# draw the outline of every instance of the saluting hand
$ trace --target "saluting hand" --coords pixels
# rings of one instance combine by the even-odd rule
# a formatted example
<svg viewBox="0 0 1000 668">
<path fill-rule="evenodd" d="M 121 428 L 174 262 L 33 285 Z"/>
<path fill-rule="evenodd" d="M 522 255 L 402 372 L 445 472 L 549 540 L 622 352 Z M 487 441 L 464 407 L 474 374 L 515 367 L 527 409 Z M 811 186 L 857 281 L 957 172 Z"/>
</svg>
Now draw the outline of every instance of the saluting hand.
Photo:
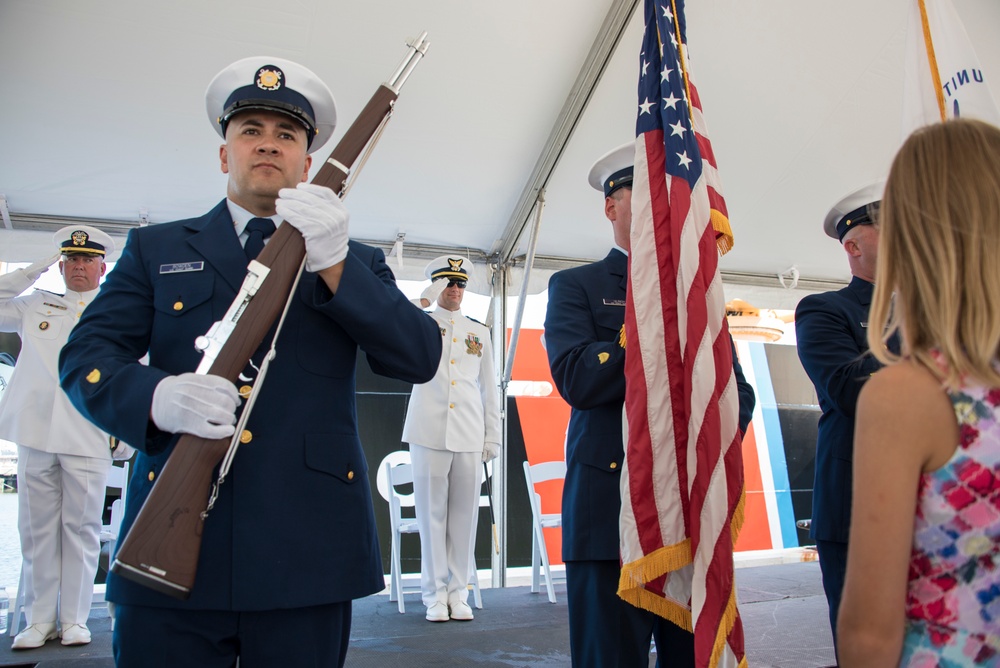
<svg viewBox="0 0 1000 668">
<path fill-rule="evenodd" d="M 57 252 L 56 254 L 34 262 L 24 269 L 25 276 L 34 282 L 51 266 L 61 257 L 61 252 Z"/>
<path fill-rule="evenodd" d="M 431 281 L 431 285 L 424 289 L 420 298 L 428 301 L 428 306 L 433 305 L 438 299 L 441 294 L 447 287 L 449 280 L 442 278 Z"/>
<path fill-rule="evenodd" d="M 279 191 L 279 197 L 276 201 L 276 212 L 303 235 L 306 248 L 306 269 L 311 272 L 318 272 L 340 263 L 346 258 L 348 251 L 348 231 L 349 213 L 339 198 L 330 188 L 308 183 L 299 183 L 296 188 L 284 188 Z"/>
</svg>

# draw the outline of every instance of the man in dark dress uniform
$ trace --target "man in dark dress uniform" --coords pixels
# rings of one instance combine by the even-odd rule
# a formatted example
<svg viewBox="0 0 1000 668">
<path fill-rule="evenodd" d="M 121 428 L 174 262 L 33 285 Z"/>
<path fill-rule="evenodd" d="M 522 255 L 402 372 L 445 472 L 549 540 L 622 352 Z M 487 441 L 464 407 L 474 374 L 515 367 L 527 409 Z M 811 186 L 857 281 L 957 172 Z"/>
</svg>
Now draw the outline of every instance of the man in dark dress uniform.
<svg viewBox="0 0 1000 668">
<path fill-rule="evenodd" d="M 826 216 L 824 227 L 827 234 L 841 242 L 847 255 L 853 277 L 847 288 L 804 297 L 797 307 L 795 320 L 798 355 L 805 370 L 815 387 L 822 412 L 818 432 L 810 536 L 816 540 L 825 591 L 828 600 L 831 625 L 834 634 L 845 574 L 852 494 L 852 468 L 855 413 L 858 396 L 864 383 L 881 365 L 867 350 L 867 320 L 874 284 L 879 232 L 873 222 L 880 202 L 882 183 L 862 188 L 839 201 Z"/>
<path fill-rule="evenodd" d="M 311 156 L 331 136 L 336 116 L 332 94 L 314 72 L 280 58 L 259 57 L 240 60 L 218 74 L 206 93 L 209 118 L 225 142 L 219 150 L 222 171 L 228 175 L 227 197 L 202 217 L 132 229 L 122 256 L 98 297 L 87 310 L 61 354 L 62 386 L 80 411 L 99 426 L 138 450 L 121 532 L 127 534 L 181 433 L 212 439 L 233 435 L 240 394 L 249 393 L 257 372 L 251 364 L 243 372 L 240 390 L 220 376 L 192 373 L 201 361 L 193 342 L 225 314 L 243 281 L 249 259 L 256 257 L 276 223 L 293 225 L 305 238 L 306 265 L 276 340 L 276 354 L 239 442 L 243 443 L 204 526 L 196 579 L 188 600 L 177 600 L 114 574 L 108 578 L 107 598 L 118 606 L 113 643 L 118 668 L 193 666 L 343 666 L 351 624 L 351 601 L 382 590 L 384 582 L 365 456 L 359 439 L 355 399 L 355 364 L 360 348 L 376 372 L 417 384 L 432 379 L 441 356 L 440 334 L 433 320 L 412 305 L 399 290 L 380 250 L 348 240 L 348 212 L 331 189 L 306 183 Z"/>
<path fill-rule="evenodd" d="M 574 667 L 625 668 L 648 665 L 651 636 L 655 637 L 658 657 L 666 666 L 694 666 L 693 634 L 647 611 L 631 605 L 617 596 L 620 568 L 619 526 L 621 469 L 624 459 L 622 416 L 625 394 L 624 349 L 619 343 L 624 320 L 631 221 L 631 190 L 635 143 L 629 143 L 602 157 L 590 170 L 589 183 L 604 194 L 604 211 L 613 228 L 615 246 L 602 261 L 558 272 L 551 277 L 544 335 L 550 366 L 558 391 L 572 408 L 567 437 L 567 469 L 562 502 L 563 532 L 562 554 L 566 567 L 572 663 Z M 746 431 L 755 402 L 752 387 L 745 381 L 733 347 L 733 359 L 740 401 L 739 429 Z"/>
</svg>

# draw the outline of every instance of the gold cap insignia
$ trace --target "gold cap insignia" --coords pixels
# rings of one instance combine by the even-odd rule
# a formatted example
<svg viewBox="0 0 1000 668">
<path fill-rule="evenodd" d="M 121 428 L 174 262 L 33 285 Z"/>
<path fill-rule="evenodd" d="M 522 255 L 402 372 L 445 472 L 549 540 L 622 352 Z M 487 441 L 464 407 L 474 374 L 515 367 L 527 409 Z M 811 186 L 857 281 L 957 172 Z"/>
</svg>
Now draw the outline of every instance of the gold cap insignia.
<svg viewBox="0 0 1000 668">
<path fill-rule="evenodd" d="M 74 246 L 85 246 L 89 239 L 89 235 L 85 231 L 81 230 L 77 230 L 72 233 L 71 237 L 71 241 Z"/>
<path fill-rule="evenodd" d="M 279 68 L 272 66 L 266 66 L 258 69 L 255 80 L 257 87 L 263 90 L 272 91 L 279 89 L 283 78 L 283 73 Z"/>
<path fill-rule="evenodd" d="M 461 259 L 456 259 L 448 258 L 448 262 L 451 270 L 456 271 L 460 271 L 464 260 L 460 258 Z"/>
</svg>

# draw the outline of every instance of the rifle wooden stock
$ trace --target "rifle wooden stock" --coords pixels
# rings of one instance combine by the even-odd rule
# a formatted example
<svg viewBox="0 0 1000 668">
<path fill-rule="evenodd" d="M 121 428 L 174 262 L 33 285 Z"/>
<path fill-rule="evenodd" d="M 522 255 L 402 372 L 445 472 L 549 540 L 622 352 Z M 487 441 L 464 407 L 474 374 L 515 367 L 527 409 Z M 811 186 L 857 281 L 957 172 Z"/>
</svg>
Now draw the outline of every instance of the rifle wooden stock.
<svg viewBox="0 0 1000 668">
<path fill-rule="evenodd" d="M 185 434 L 180 437 L 132 526 L 119 547 L 112 568 L 116 574 L 170 596 L 186 599 L 194 585 L 200 551 L 203 522 L 202 513 L 206 510 L 215 469 L 229 448 L 230 439 L 208 440 Z M 252 299 L 208 372 L 235 382 L 283 309 L 305 254 L 304 238 L 292 225 L 281 224 L 256 260 L 270 268 L 265 281 Z M 390 111 L 398 94 L 383 83 L 333 151 L 312 182 L 341 192 L 348 171 Z"/>
</svg>

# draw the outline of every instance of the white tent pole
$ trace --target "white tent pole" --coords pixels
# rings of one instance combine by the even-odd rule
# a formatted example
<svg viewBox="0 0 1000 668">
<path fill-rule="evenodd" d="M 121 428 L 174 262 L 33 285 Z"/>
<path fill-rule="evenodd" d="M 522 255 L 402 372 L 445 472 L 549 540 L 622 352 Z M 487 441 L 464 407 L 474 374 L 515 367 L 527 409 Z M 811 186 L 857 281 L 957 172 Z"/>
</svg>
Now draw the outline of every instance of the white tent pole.
<svg viewBox="0 0 1000 668">
<path fill-rule="evenodd" d="M 493 463 L 493 507 L 500 548 L 499 554 L 491 547 L 491 583 L 493 587 L 506 587 L 506 570 L 508 561 L 507 522 L 507 468 L 508 436 L 507 432 L 508 420 L 506 384 L 500 381 L 501 431 L 501 454 Z M 506 355 L 506 310 L 508 275 L 509 268 L 498 262 L 492 277 L 491 296 L 489 320 L 492 320 L 491 333 L 493 346 L 494 368 L 501 369 Z"/>
<path fill-rule="evenodd" d="M 539 191 L 535 204 L 535 219 L 532 227 L 519 294 L 518 303 L 512 330 L 509 348 L 507 352 L 505 368 L 502 380 L 502 387 L 505 394 L 512 375 L 512 369 L 518 341 L 528 290 L 529 281 L 534 261 L 536 247 L 545 201 L 545 193 L 544 188 Z"/>
</svg>

